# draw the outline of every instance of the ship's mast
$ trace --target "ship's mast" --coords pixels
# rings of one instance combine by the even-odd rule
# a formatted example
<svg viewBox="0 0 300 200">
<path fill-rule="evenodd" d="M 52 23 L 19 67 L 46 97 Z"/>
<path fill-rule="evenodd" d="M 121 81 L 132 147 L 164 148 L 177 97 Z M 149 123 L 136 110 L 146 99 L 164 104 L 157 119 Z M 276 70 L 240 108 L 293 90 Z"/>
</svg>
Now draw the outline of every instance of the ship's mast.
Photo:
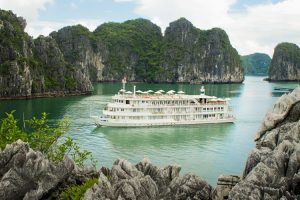
<svg viewBox="0 0 300 200">
<path fill-rule="evenodd" d="M 206 95 L 205 94 L 205 90 L 203 85 L 200 90 L 200 94 Z"/>
<path fill-rule="evenodd" d="M 122 79 L 122 83 L 123 87 L 122 89 L 125 90 L 126 80 L 126 76 Z"/>
</svg>

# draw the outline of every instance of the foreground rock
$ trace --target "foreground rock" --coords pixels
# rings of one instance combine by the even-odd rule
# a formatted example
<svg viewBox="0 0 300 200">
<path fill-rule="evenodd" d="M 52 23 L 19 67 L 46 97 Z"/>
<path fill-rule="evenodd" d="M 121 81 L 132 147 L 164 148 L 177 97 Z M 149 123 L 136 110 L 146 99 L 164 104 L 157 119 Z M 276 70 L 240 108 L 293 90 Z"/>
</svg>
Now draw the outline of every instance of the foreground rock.
<svg viewBox="0 0 300 200">
<path fill-rule="evenodd" d="M 229 194 L 229 199 L 300 199 L 300 114 L 300 87 L 298 87 L 290 94 L 282 96 L 274 106 L 272 111 L 267 114 L 256 137 L 256 147 L 249 155 L 245 168 L 242 180 L 233 187 Z"/>
<path fill-rule="evenodd" d="M 85 170 L 80 170 L 75 166 L 74 162 L 66 157 L 63 162 L 57 163 L 53 163 L 46 159 L 44 155 L 39 152 L 36 152 L 31 149 L 28 144 L 19 140 L 19 141 L 7 146 L 3 151 L 0 151 L 0 200 L 35 199 L 57 199 L 62 190 L 74 184 L 79 184 L 83 182 L 88 178 L 97 175 L 97 172 Z"/>
<path fill-rule="evenodd" d="M 149 161 L 145 160 L 134 166 L 125 160 L 117 160 L 110 171 L 109 174 L 110 179 L 108 180 L 106 176 L 102 173 L 100 175 L 98 184 L 94 186 L 85 193 L 84 199 L 126 199 L 141 199 L 145 200 L 166 199 L 172 200 L 181 199 L 211 199 L 211 196 L 213 189 L 209 184 L 196 175 L 187 174 L 182 177 L 179 176 L 180 167 L 176 166 L 170 166 L 163 168 L 159 168 L 151 164 Z"/>
</svg>

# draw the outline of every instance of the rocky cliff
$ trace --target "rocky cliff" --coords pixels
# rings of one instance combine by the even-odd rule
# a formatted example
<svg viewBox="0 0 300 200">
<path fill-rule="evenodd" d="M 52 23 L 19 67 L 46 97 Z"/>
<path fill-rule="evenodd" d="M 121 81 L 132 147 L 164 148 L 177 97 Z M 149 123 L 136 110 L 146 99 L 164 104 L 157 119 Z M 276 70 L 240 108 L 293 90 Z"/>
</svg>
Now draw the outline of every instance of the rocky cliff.
<svg viewBox="0 0 300 200">
<path fill-rule="evenodd" d="M 15 15 L 10 11 L 0 10 L 0 98 L 15 98 L 24 97 L 29 98 L 37 96 L 89 93 L 92 89 L 92 82 L 103 81 L 119 81 L 126 75 L 129 81 L 150 82 L 188 82 L 192 83 L 209 82 L 243 82 L 244 76 L 238 54 L 235 49 L 231 46 L 227 35 L 223 30 L 216 28 L 206 31 L 195 28 L 190 22 L 183 18 L 170 23 L 163 36 L 159 27 L 148 20 L 144 19 L 129 20 L 123 23 L 105 23 L 101 25 L 93 32 L 80 25 L 66 27 L 52 33 L 47 37 L 41 36 L 33 40 L 24 30 L 26 23 L 24 19 Z"/>
<path fill-rule="evenodd" d="M 299 47 L 295 44 L 289 43 L 281 43 L 276 46 L 270 66 L 269 71 L 269 80 L 272 81 L 283 81 L 300 80 L 300 51 Z"/>
<path fill-rule="evenodd" d="M 271 60 L 270 56 L 266 54 L 260 53 L 255 53 L 249 55 L 241 56 L 242 65 L 245 71 L 245 75 L 262 76 L 267 76 L 268 74 L 268 70 Z"/>
<path fill-rule="evenodd" d="M 105 23 L 101 25 L 93 32 L 89 32 L 86 28 L 79 26 L 64 28 L 56 32 L 50 34 L 56 41 L 68 61 L 74 65 L 88 66 L 93 81 L 119 81 L 125 76 L 131 81 L 156 82 L 189 82 L 193 83 L 204 82 L 239 82 L 243 81 L 244 77 L 238 54 L 230 44 L 228 37 L 224 31 L 216 28 L 211 30 L 205 31 L 195 28 L 190 22 L 183 18 L 171 23 L 163 36 L 159 27 L 148 20 L 142 19 L 130 20 L 123 23 Z"/>
<path fill-rule="evenodd" d="M 162 39 L 161 29 L 150 21 L 145 19 L 138 19 L 134 20 L 130 20 L 123 23 L 106 23 L 101 25 L 94 31 L 94 35 L 98 43 L 103 43 L 106 47 L 107 53 L 104 59 L 105 67 L 103 71 L 103 81 L 119 81 L 126 75 L 129 80 L 133 81 L 154 82 L 156 81 L 161 69 L 161 55 L 160 51 Z"/>
<path fill-rule="evenodd" d="M 92 89 L 92 85 L 89 79 L 84 72 L 82 73 L 74 66 L 66 62 L 62 53 L 55 40 L 49 37 L 45 37 L 41 36 L 34 40 L 23 31 L 26 25 L 26 23 L 24 19 L 15 15 L 10 11 L 0 10 L 0 98 L 30 98 L 36 96 L 53 95 L 76 94 L 89 93 Z"/>
<path fill-rule="evenodd" d="M 243 68 L 241 67 L 240 58 L 236 50 L 231 45 L 228 36 L 224 30 L 217 28 L 205 31 L 194 27 L 191 22 L 190 22 L 184 18 L 181 18 L 169 24 L 165 32 L 163 46 L 162 50 L 163 54 L 163 65 L 166 73 L 160 79 L 175 82 L 189 82 L 193 83 L 206 82 L 242 82 L 244 78 Z"/>
</svg>

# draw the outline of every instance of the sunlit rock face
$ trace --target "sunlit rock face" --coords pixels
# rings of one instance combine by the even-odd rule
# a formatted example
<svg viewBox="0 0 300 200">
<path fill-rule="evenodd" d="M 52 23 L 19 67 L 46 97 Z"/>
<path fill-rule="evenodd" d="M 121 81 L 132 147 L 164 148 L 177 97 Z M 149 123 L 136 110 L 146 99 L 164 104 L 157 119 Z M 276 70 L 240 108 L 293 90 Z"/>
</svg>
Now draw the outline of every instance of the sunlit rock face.
<svg viewBox="0 0 300 200">
<path fill-rule="evenodd" d="M 261 127 L 256 136 L 256 148 L 253 149 L 248 158 L 241 181 L 235 185 L 229 194 L 229 199 L 298 199 L 300 196 L 300 123 L 300 87 L 297 87 L 293 92 L 280 98 L 269 113 L 267 113 L 262 123 Z"/>
<path fill-rule="evenodd" d="M 168 166 L 164 168 L 159 168 L 151 164 L 149 160 L 144 160 L 138 164 L 134 165 L 125 160 L 116 160 L 109 173 L 105 175 L 101 173 L 98 183 L 86 191 L 84 199 L 137 199 L 149 200 L 164 199 L 168 200 L 181 199 L 211 199 L 211 195 L 213 188 L 206 182 L 196 175 L 191 174 L 187 174 L 183 176 L 179 176 L 180 168 L 179 166 Z"/>
</svg>

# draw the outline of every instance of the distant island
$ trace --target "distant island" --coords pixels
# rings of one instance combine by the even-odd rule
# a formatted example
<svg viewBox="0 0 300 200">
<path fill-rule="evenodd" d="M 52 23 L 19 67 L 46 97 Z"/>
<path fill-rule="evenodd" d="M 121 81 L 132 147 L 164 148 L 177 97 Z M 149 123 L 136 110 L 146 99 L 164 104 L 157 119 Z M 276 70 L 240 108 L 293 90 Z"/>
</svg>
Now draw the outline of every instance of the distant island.
<svg viewBox="0 0 300 200">
<path fill-rule="evenodd" d="M 269 76 L 268 80 L 273 81 L 293 81 L 300 80 L 300 49 L 296 44 L 290 43 L 284 42 L 286 43 L 281 43 L 276 46 L 270 66 L 269 71 Z"/>
<path fill-rule="evenodd" d="M 241 57 L 242 65 L 245 71 L 245 75 L 260 76 L 268 76 L 268 68 L 271 62 L 271 59 L 269 55 L 262 53 L 256 53 L 248 55 L 242 56 Z"/>
<path fill-rule="evenodd" d="M 184 17 L 170 23 L 163 36 L 160 28 L 149 20 L 143 19 L 129 20 L 123 23 L 117 23 L 111 22 L 102 24 L 92 32 L 80 25 L 66 27 L 52 33 L 48 36 L 40 36 L 34 39 L 25 32 L 26 22 L 22 17 L 18 17 L 10 11 L 0 10 L 0 49 L 1 53 L 0 62 L 0 99 L 9 98 L 28 98 L 44 96 L 73 95 L 90 93 L 93 89 L 92 83 L 107 81 L 120 81 L 125 75 L 129 81 L 160 83 L 164 82 L 173 83 L 179 82 L 188 83 L 223 83 L 242 82 L 244 78 L 244 73 L 238 53 L 231 45 L 228 36 L 224 30 L 217 28 L 209 30 L 201 30 L 195 27 Z"/>
</svg>

